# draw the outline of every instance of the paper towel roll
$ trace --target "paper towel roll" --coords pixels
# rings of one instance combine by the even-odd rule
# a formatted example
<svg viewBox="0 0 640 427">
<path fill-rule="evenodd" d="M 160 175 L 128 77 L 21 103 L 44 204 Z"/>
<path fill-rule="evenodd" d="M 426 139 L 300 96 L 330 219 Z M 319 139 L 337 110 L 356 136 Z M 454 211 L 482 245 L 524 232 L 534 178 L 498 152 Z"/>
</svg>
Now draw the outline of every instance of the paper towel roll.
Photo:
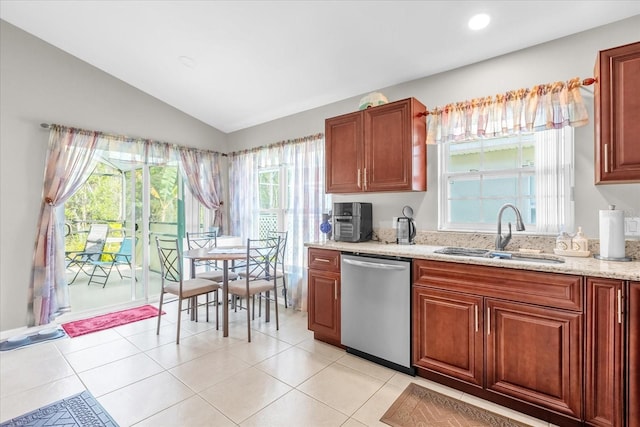
<svg viewBox="0 0 640 427">
<path fill-rule="evenodd" d="M 617 259 L 625 257 L 625 245 L 624 222 L 624 212 L 620 210 L 615 210 L 615 206 L 610 206 L 610 210 L 599 210 L 599 227 L 600 249 L 600 256 L 606 258 Z"/>
</svg>

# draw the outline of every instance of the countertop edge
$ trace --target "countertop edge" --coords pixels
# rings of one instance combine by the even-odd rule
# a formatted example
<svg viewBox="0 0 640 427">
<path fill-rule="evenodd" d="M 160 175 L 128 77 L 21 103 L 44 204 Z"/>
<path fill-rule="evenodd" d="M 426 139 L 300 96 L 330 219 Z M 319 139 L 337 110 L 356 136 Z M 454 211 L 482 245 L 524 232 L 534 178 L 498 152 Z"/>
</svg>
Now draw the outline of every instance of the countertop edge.
<svg viewBox="0 0 640 427">
<path fill-rule="evenodd" d="M 304 247 L 366 254 L 441 261 L 463 264 L 481 265 L 524 270 L 556 273 L 635 281 L 640 281 L 640 261 L 623 262 L 599 260 L 592 257 L 571 257 L 552 254 L 543 254 L 562 259 L 566 262 L 559 264 L 550 264 L 472 257 L 456 256 L 434 253 L 434 251 L 444 246 L 387 244 L 376 242 L 364 242 L 358 243 L 327 241 L 325 242 L 305 242 Z"/>
</svg>

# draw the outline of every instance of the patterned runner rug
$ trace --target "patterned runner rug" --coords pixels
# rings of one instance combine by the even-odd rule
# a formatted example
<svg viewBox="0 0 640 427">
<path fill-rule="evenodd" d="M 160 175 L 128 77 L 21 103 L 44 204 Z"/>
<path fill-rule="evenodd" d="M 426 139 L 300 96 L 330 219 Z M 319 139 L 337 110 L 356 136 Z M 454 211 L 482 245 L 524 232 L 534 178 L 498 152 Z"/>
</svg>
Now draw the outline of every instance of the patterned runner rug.
<svg viewBox="0 0 640 427">
<path fill-rule="evenodd" d="M 35 426 L 48 426 L 57 427 L 61 426 L 70 427 L 84 427 L 88 426 L 97 427 L 118 427 L 118 425 L 112 418 L 89 392 L 87 391 L 61 400 L 0 424 L 0 427 Z"/>
<path fill-rule="evenodd" d="M 71 322 L 63 324 L 62 327 L 70 337 L 74 337 L 111 328 L 157 316 L 159 311 L 155 306 L 148 305 L 138 307 L 106 314 L 86 319 Z"/>
<path fill-rule="evenodd" d="M 492 426 L 519 427 L 527 425 L 477 407 L 420 386 L 412 382 L 395 401 L 379 421 L 394 427 L 435 426 Z"/>
</svg>

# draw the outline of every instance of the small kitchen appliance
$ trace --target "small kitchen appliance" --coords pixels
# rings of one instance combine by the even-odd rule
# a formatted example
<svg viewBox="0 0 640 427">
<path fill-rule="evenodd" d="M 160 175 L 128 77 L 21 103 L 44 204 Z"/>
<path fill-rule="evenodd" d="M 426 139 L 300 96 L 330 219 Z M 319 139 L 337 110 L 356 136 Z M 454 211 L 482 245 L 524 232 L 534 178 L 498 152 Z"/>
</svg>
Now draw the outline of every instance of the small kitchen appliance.
<svg viewBox="0 0 640 427">
<path fill-rule="evenodd" d="M 350 202 L 346 203 L 342 202 L 340 203 L 334 203 L 333 213 L 334 231 L 334 241 L 353 242 L 361 242 L 371 240 L 373 231 L 372 228 L 372 203 Z"/>
<path fill-rule="evenodd" d="M 413 209 L 409 206 L 405 206 L 403 209 L 403 217 L 398 217 L 396 226 L 397 236 L 397 244 L 401 244 L 406 245 L 414 244 L 414 240 L 416 235 L 416 229 L 415 224 L 413 220 Z"/>
</svg>

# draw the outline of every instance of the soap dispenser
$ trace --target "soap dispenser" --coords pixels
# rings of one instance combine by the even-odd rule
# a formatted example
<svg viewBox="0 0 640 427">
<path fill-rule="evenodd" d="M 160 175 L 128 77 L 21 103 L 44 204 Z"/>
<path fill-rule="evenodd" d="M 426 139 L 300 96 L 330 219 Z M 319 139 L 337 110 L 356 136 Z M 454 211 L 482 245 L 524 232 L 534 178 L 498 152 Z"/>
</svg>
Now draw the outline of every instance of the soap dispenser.
<svg viewBox="0 0 640 427">
<path fill-rule="evenodd" d="M 572 242 L 572 250 L 576 251 L 580 251 L 584 252 L 588 251 L 588 240 L 582 231 L 582 227 L 578 227 L 578 230 L 575 236 L 573 237 Z"/>
</svg>

